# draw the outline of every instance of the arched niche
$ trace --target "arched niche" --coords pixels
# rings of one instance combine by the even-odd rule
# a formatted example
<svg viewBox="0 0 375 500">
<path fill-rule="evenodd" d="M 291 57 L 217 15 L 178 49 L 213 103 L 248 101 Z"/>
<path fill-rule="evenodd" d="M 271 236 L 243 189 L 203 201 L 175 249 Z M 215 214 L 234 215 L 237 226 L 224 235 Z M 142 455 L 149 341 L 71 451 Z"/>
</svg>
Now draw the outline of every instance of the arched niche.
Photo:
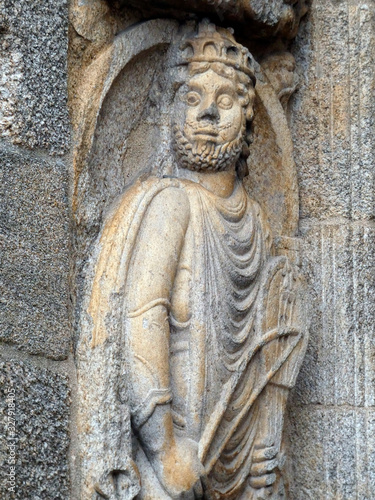
<svg viewBox="0 0 375 500">
<path fill-rule="evenodd" d="M 83 261 L 86 248 L 99 231 L 104 211 L 135 177 L 152 169 L 156 170 L 163 155 L 161 151 L 168 149 L 169 112 L 162 105 L 164 91 L 165 56 L 169 46 L 178 30 L 178 22 L 167 19 L 157 19 L 137 24 L 118 34 L 110 44 L 99 53 L 87 69 L 78 92 L 79 105 L 75 112 L 76 120 L 72 206 L 76 232 L 78 259 Z M 277 94 L 262 68 L 258 65 L 257 73 L 255 116 L 253 124 L 253 141 L 248 162 L 250 172 L 244 183 L 251 196 L 259 202 L 267 216 L 275 239 L 288 240 L 296 235 L 298 223 L 298 194 L 296 170 L 293 159 L 293 147 L 285 112 Z"/>
</svg>

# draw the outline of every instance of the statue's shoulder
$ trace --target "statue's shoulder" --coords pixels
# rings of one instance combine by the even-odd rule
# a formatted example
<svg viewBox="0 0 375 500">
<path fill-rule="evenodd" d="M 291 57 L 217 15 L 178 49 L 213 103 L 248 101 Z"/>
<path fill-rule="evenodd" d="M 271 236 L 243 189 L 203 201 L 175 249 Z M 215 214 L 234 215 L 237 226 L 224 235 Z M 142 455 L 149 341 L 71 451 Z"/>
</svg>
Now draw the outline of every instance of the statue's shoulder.
<svg viewBox="0 0 375 500">
<path fill-rule="evenodd" d="M 139 178 L 120 196 L 112 207 L 111 212 L 112 216 L 119 217 L 129 220 L 148 218 L 150 217 L 167 220 L 173 217 L 178 217 L 180 220 L 189 218 L 190 210 L 190 205 L 188 191 L 186 188 L 186 184 L 183 180 L 173 177 L 160 178 L 151 175 Z"/>
<path fill-rule="evenodd" d="M 159 187 L 157 195 L 155 197 L 156 203 L 164 203 L 170 208 L 179 206 L 182 209 L 189 209 L 189 196 L 188 185 L 187 181 L 173 177 L 165 177 L 157 181 L 158 188 Z"/>
<path fill-rule="evenodd" d="M 173 177 L 155 178 L 157 177 L 149 177 L 146 181 L 142 182 L 142 188 L 145 192 L 145 196 L 150 199 L 150 211 L 157 211 L 165 217 L 172 215 L 177 211 L 182 215 L 190 213 L 190 206 L 188 190 L 186 189 L 187 183 L 183 180 Z"/>
<path fill-rule="evenodd" d="M 146 176 L 142 176 L 137 179 L 125 189 L 125 190 L 114 202 L 110 208 L 110 212 L 114 212 L 124 205 L 131 206 L 129 205 L 139 206 L 140 204 L 149 205 L 153 200 L 157 198 L 166 202 L 171 202 L 172 204 L 178 202 L 187 204 L 188 196 L 184 181 L 174 177 L 164 177 L 162 178 L 151 175 Z"/>
</svg>

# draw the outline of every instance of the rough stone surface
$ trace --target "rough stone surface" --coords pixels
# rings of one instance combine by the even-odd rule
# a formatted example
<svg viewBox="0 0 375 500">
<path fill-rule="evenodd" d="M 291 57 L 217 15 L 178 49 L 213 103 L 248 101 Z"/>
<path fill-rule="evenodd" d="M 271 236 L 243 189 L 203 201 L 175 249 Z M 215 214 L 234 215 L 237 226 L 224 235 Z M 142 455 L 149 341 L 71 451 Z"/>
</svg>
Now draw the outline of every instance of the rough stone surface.
<svg viewBox="0 0 375 500">
<path fill-rule="evenodd" d="M 299 402 L 305 404 L 320 404 L 326 406 L 335 406 L 348 405 L 358 407 L 370 407 L 375 405 L 375 368 L 374 364 L 375 350 L 374 336 L 375 312 L 373 305 L 375 301 L 375 283 L 374 279 L 375 259 L 375 226 L 370 223 L 350 223 L 337 221 L 303 226 L 304 240 L 302 266 L 310 284 L 312 318 L 310 348 L 302 370 L 301 380 L 298 390 Z"/>
<path fill-rule="evenodd" d="M 291 443 L 291 500 L 369 500 L 375 497 L 374 456 L 374 442 L 375 368 L 374 364 L 375 292 L 374 157 L 374 99 L 375 79 L 373 63 L 375 43 L 375 1 L 337 1 L 316 0 L 294 46 L 294 51 L 301 74 L 300 88 L 292 99 L 290 114 L 299 179 L 300 195 L 300 232 L 304 239 L 302 265 L 309 284 L 312 316 L 309 347 L 290 406 L 289 438 Z"/>
<path fill-rule="evenodd" d="M 0 498 L 6 499 L 29 500 L 67 500 L 69 496 L 69 486 L 67 456 L 68 445 L 69 397 L 68 381 L 64 376 L 39 368 L 34 368 L 30 364 L 14 361 L 0 362 L 0 425 L 2 438 L 0 444 Z M 15 450 L 15 493 L 11 489 L 10 481 L 13 453 Z M 15 418 L 15 428 L 11 419 Z M 13 418 L 11 411 L 15 413 Z"/>
<path fill-rule="evenodd" d="M 302 225 L 305 240 L 302 265 L 309 284 L 311 301 L 312 321 L 310 332 L 310 343 L 293 398 L 290 403 L 291 413 L 291 426 L 289 430 L 293 473 L 291 498 L 297 500 L 319 499 L 370 500 L 375 496 L 375 479 L 371 466 L 374 454 L 374 443 L 371 429 L 374 425 L 375 381 L 374 359 L 375 355 L 374 333 L 375 317 L 375 282 L 374 278 L 375 260 L 375 227 L 371 223 L 340 221 L 332 221 Z"/>
<path fill-rule="evenodd" d="M 130 5 L 140 10 L 145 17 L 168 14 L 181 19 L 191 18 L 195 14 L 201 17 L 210 16 L 224 24 L 228 22 L 235 25 L 247 38 L 265 38 L 279 35 L 291 38 L 297 33 L 300 18 L 307 12 L 307 0 L 235 0 L 185 0 L 181 2 L 177 0 L 165 0 L 161 2 L 146 0 L 120 0 L 118 4 L 126 6 Z"/>
<path fill-rule="evenodd" d="M 300 193 L 300 234 L 303 238 L 302 272 L 307 278 L 311 300 L 312 319 L 309 349 L 289 406 L 288 439 L 290 443 L 290 500 L 372 500 L 375 496 L 375 411 L 375 307 L 375 227 L 374 150 L 375 82 L 373 61 L 375 50 L 374 0 L 314 0 L 293 49 L 301 79 L 288 111 L 293 134 Z M 22 351 L 60 359 L 67 355 L 71 333 L 68 310 L 69 232 L 67 209 L 67 173 L 65 163 L 53 161 L 48 155 L 68 153 L 70 136 L 67 106 L 67 1 L 0 0 L 0 135 L 4 141 L 0 145 L 0 340 L 16 345 Z M 37 499 L 68 499 L 67 460 L 67 381 L 50 371 L 13 361 L 0 364 L 0 391 L 13 384 L 16 392 L 17 432 L 17 493 L 12 497 L 1 479 L 0 498 Z M 159 88 L 151 82 L 154 67 L 159 73 L 158 56 L 147 54 L 132 65 L 133 95 L 145 101 L 140 108 L 134 100 L 120 123 L 118 106 L 125 106 L 129 82 L 118 79 L 105 103 L 98 121 L 99 130 L 90 167 L 102 170 L 95 185 L 100 206 L 104 206 L 110 181 L 117 191 L 123 191 L 123 173 L 132 175 L 152 157 L 154 141 L 142 150 L 143 137 L 155 126 L 157 113 L 151 109 Z M 137 1 L 73 0 L 72 31 L 70 88 L 73 95 L 85 69 L 113 37 L 134 22 L 154 15 L 147 7 L 141 12 L 129 4 L 155 6 L 155 2 Z M 253 6 L 259 22 L 251 26 L 268 25 L 261 35 L 265 40 L 261 52 L 271 40 L 268 35 L 275 32 L 284 2 L 280 0 L 244 0 L 240 5 Z M 224 4 L 230 7 L 232 2 L 189 0 L 183 3 L 200 11 L 203 4 L 212 12 Z M 5 477 L 9 450 L 6 439 L 0 446 L 0 474 Z M 170 15 L 186 20 L 186 14 L 169 9 L 178 2 L 165 0 L 162 7 Z M 97 206 L 88 196 L 85 207 L 91 222 L 98 215 Z M 253 27 L 234 25 L 238 34 L 253 37 Z M 106 127 L 111 119 L 118 124 L 115 135 Z M 2 398 L 0 418 L 2 430 L 6 400 Z M 129 138 L 121 135 L 122 124 Z M 143 84 L 143 94 L 136 89 Z M 127 133 L 134 124 L 134 134 Z"/>
<path fill-rule="evenodd" d="M 67 354 L 71 337 L 68 306 L 69 242 L 69 230 L 67 208 L 67 175 L 65 165 L 61 162 L 33 158 L 27 153 L 4 147 L 0 151 L 0 268 L 0 339 L 7 342 L 15 343 L 22 349 L 34 354 L 42 354 L 55 358 L 64 358 Z"/>
<path fill-rule="evenodd" d="M 55 2 L 51 0 L 36 1 L 22 0 L 0 0 L 0 64 L 2 71 L 0 78 L 0 136 L 9 137 L 12 142 L 22 144 L 32 148 L 42 148 L 58 154 L 66 152 L 69 144 L 70 133 L 67 106 L 67 36 L 68 18 L 66 1 Z"/>
<path fill-rule="evenodd" d="M 291 112 L 292 126 L 295 142 L 295 157 L 299 170 L 300 181 L 301 217 L 324 219 L 341 216 L 356 219 L 370 219 L 375 217 L 375 194 L 374 159 L 375 129 L 374 125 L 375 109 L 375 78 L 373 68 L 373 59 L 375 51 L 375 1 L 355 1 L 346 0 L 341 2 L 317 0 L 313 3 L 308 23 L 304 25 L 295 46 L 295 55 L 302 74 L 301 85 L 293 100 Z"/>
<path fill-rule="evenodd" d="M 90 201 L 86 211 L 76 213 L 78 223 L 99 227 L 98 212 L 116 194 L 121 194 L 110 211 L 103 210 L 102 231 L 83 257 L 85 261 L 83 291 L 78 295 L 77 322 L 79 340 L 77 349 L 79 454 L 81 461 L 81 500 L 88 500 L 97 492 L 104 497 L 124 500 L 153 498 L 159 500 L 190 497 L 204 474 L 205 498 L 261 498 L 266 487 L 274 499 L 284 498 L 283 463 L 278 461 L 282 441 L 283 419 L 288 391 L 294 384 L 307 347 L 304 282 L 286 256 L 271 256 L 272 233 L 259 206 L 249 196 L 242 182 L 249 156 L 245 143 L 258 150 L 259 177 L 264 175 L 268 191 L 276 197 L 275 220 L 289 200 L 291 214 L 298 214 L 297 178 L 292 159 L 291 141 L 279 93 L 293 85 L 294 77 L 281 77 L 276 89 L 271 86 L 255 91 L 271 120 L 257 120 L 257 142 L 245 132 L 258 108 L 254 108 L 255 90 L 250 77 L 256 68 L 265 87 L 266 77 L 243 46 L 229 32 L 202 21 L 194 34 L 173 40 L 171 50 L 175 57 L 163 79 L 157 79 L 163 61 L 159 35 L 155 37 L 154 22 L 150 21 L 127 30 L 116 38 L 107 67 L 103 64 L 104 52 L 91 65 L 107 72 L 109 83 L 102 87 L 92 84 L 91 95 L 82 93 L 82 121 L 89 124 L 81 142 L 77 137 L 74 155 L 78 178 L 77 209 L 83 201 Z M 275 161 L 276 168 L 267 169 L 266 149 L 288 156 L 289 161 Z M 87 169 L 83 157 L 89 154 L 91 138 L 95 143 Z M 159 112 L 163 119 L 159 120 L 160 136 L 153 131 Z M 284 137 L 269 132 L 283 125 Z M 207 64 L 197 73 L 195 64 L 203 59 Z M 132 186 L 124 189 L 128 179 L 138 175 Z M 145 58 L 144 36 L 150 44 Z M 157 55 L 149 55 L 152 48 L 159 45 Z M 289 224 L 279 224 L 284 236 Z M 163 93 L 170 98 L 164 107 Z"/>
<path fill-rule="evenodd" d="M 373 466 L 375 458 L 375 442 L 374 438 L 375 424 L 375 414 L 374 409 L 355 409 L 351 407 L 331 407 L 311 406 L 309 407 L 295 407 L 290 413 L 289 423 L 290 427 L 289 432 L 292 445 L 298 451 L 293 458 L 292 465 L 294 473 L 293 489 L 289 500 L 370 500 L 374 499 L 375 481 Z"/>
<path fill-rule="evenodd" d="M 160 129 L 163 124 L 158 103 L 155 95 L 155 75 L 163 65 L 164 51 L 159 50 L 150 51 L 144 56 L 139 57 L 126 68 L 126 73 L 120 74 L 112 86 L 103 104 L 95 134 L 94 145 L 85 180 L 81 185 L 90 192 L 84 194 L 79 193 L 79 198 L 82 205 L 80 219 L 85 221 L 89 225 L 97 225 L 101 218 L 104 207 L 108 206 L 123 192 L 125 187 L 142 171 L 149 171 L 152 167 L 160 140 Z M 117 127 L 112 127 L 115 122 Z"/>
</svg>

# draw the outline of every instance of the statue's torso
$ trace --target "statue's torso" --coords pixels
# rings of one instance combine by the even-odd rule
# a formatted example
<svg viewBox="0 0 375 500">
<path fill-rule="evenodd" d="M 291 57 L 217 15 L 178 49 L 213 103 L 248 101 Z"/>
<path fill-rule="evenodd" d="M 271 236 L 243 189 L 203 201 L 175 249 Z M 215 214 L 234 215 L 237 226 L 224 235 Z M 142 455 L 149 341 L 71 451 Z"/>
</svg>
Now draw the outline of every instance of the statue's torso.
<svg viewBox="0 0 375 500">
<path fill-rule="evenodd" d="M 171 329 L 170 359 L 174 422 L 180 432 L 198 440 L 209 417 L 218 401 L 222 387 L 233 372 L 237 370 L 250 345 L 255 316 L 256 300 L 259 283 L 259 276 L 266 253 L 259 208 L 248 196 L 242 184 L 238 181 L 231 196 L 227 198 L 218 197 L 197 184 L 189 182 L 184 185 L 190 204 L 190 219 L 173 287 L 169 320 Z"/>
</svg>

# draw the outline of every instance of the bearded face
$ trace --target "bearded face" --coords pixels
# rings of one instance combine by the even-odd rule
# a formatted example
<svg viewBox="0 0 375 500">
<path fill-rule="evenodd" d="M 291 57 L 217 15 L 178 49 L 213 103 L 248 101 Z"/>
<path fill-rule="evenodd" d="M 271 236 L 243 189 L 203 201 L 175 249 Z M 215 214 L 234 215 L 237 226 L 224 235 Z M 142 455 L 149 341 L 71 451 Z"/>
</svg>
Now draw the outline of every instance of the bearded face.
<svg viewBox="0 0 375 500">
<path fill-rule="evenodd" d="M 244 139 L 245 125 L 245 113 L 234 82 L 218 74 L 209 68 L 205 73 L 196 74 L 190 78 L 186 87 L 182 88 L 176 99 L 173 120 L 174 147 L 180 166 L 191 170 L 202 171 L 219 171 L 234 167 L 241 151 Z"/>
</svg>

